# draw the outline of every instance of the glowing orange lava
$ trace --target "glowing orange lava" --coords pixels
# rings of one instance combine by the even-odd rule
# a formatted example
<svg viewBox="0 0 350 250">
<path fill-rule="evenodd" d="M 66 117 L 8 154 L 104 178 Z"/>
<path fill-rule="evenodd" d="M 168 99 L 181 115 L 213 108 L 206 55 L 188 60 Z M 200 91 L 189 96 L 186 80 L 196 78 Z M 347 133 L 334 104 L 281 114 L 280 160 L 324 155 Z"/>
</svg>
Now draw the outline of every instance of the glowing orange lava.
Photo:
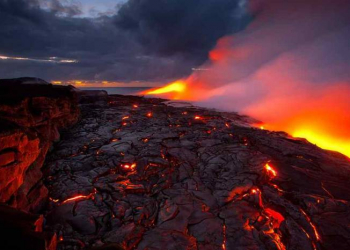
<svg viewBox="0 0 350 250">
<path fill-rule="evenodd" d="M 89 195 L 78 195 L 71 198 L 69 198 L 63 201 L 61 204 L 63 204 L 73 201 L 85 199 L 90 199 L 92 195 L 91 194 Z"/>
<path fill-rule="evenodd" d="M 281 223 L 285 220 L 284 216 L 279 213 L 278 212 L 273 210 L 269 208 L 266 208 L 264 211 L 277 222 L 274 225 L 275 228 L 279 228 Z"/>
<path fill-rule="evenodd" d="M 137 163 L 132 163 L 134 164 L 123 164 L 122 167 L 126 170 L 134 171 L 137 165 L 135 164 Z"/>
<path fill-rule="evenodd" d="M 181 93 L 185 92 L 186 90 L 186 83 L 180 80 L 175 82 L 174 82 L 164 87 L 151 90 L 146 92 L 147 95 L 155 95 L 178 92 Z M 176 99 L 175 97 L 174 99 Z"/>
<path fill-rule="evenodd" d="M 267 162 L 264 167 L 266 171 L 274 177 L 278 176 L 277 175 L 277 173 Z"/>
<path fill-rule="evenodd" d="M 318 241 L 322 240 L 321 239 L 319 234 L 315 226 L 308 215 L 306 213 L 304 210 L 300 209 L 301 212 L 303 213 L 310 225 L 313 229 L 315 236 L 317 240 Z"/>
<path fill-rule="evenodd" d="M 312 71 L 291 68 L 291 61 L 285 60 L 277 61 L 272 65 L 266 65 L 252 74 L 247 81 L 230 80 L 236 77 L 231 73 L 232 65 L 228 62 L 237 61 L 238 68 L 241 62 L 250 62 L 252 57 L 251 48 L 245 46 L 234 48 L 228 36 L 219 40 L 216 47 L 209 54 L 209 71 L 197 71 L 188 77 L 168 84 L 163 87 L 143 93 L 149 95 L 160 95 L 164 98 L 187 101 L 200 101 L 202 105 L 212 108 L 227 109 L 233 111 L 237 111 L 264 122 L 252 125 L 262 130 L 284 131 L 295 137 L 305 138 L 310 142 L 324 149 L 336 151 L 350 157 L 350 117 L 348 112 L 350 105 L 350 88 L 347 82 L 330 82 L 326 84 L 315 84 L 307 78 L 303 82 L 300 78 L 316 74 Z M 263 95 L 254 96 L 259 91 L 263 91 Z M 281 75 L 281 68 L 288 72 Z"/>
</svg>

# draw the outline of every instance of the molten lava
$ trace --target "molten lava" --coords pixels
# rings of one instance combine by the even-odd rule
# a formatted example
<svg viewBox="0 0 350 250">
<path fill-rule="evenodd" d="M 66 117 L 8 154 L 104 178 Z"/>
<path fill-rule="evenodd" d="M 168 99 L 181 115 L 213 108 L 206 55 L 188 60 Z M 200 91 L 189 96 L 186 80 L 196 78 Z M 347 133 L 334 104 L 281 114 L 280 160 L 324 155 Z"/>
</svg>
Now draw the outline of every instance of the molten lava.
<svg viewBox="0 0 350 250">
<path fill-rule="evenodd" d="M 89 199 L 91 198 L 93 194 L 89 194 L 91 195 L 77 195 L 71 198 L 69 198 L 61 202 L 63 203 L 60 204 L 64 204 L 69 202 L 74 201 L 85 199 Z"/>
<path fill-rule="evenodd" d="M 271 217 L 277 222 L 274 224 L 274 228 L 279 228 L 281 223 L 285 220 L 284 216 L 279 213 L 276 211 L 269 208 L 267 208 L 263 211 L 265 211 L 268 216 L 269 214 L 269 217 Z"/>
<path fill-rule="evenodd" d="M 146 92 L 147 95 L 156 95 L 169 93 L 174 92 L 178 92 L 180 93 L 185 92 L 186 88 L 186 83 L 180 80 L 179 80 L 164 87 L 152 90 Z"/>
<path fill-rule="evenodd" d="M 125 170 L 130 171 L 134 171 L 136 167 L 136 163 L 131 163 L 133 164 L 123 164 L 122 166 Z"/>
<path fill-rule="evenodd" d="M 278 176 L 277 175 L 277 173 L 267 162 L 264 167 L 268 174 L 272 175 L 274 177 Z"/>
</svg>

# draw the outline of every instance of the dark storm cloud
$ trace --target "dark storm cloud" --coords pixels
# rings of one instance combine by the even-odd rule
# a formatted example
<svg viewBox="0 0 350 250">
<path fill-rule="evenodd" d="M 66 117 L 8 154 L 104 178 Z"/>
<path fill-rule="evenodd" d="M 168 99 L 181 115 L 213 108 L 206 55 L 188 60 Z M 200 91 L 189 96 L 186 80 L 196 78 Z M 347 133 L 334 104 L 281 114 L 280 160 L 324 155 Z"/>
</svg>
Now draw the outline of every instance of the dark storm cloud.
<svg viewBox="0 0 350 250">
<path fill-rule="evenodd" d="M 207 51 L 214 46 L 218 38 L 222 37 L 223 35 L 237 31 L 243 27 L 247 20 L 243 6 L 244 1 L 222 0 L 204 0 L 200 1 L 196 0 L 151 0 L 131 0 L 123 6 L 116 17 L 116 25 L 120 27 L 134 35 L 141 43 L 145 45 L 150 52 L 155 52 L 166 55 L 183 54 L 187 56 L 198 56 L 201 58 L 206 55 Z"/>
<path fill-rule="evenodd" d="M 161 80 L 179 77 L 190 73 L 191 68 L 202 63 L 206 58 L 209 49 L 213 47 L 217 39 L 225 34 L 234 32 L 243 27 L 247 20 L 247 16 L 238 1 L 228 0 L 177 0 L 131 0 L 121 8 L 116 16 L 102 16 L 98 18 L 82 18 L 74 17 L 81 12 L 78 5 L 62 5 L 61 1 L 56 0 L 50 1 L 50 7 L 42 9 L 42 0 L 0 0 L 0 55 L 37 58 L 57 57 L 78 60 L 76 64 L 58 64 L 22 61 L 0 60 L 0 77 L 36 76 L 51 80 L 55 79 L 66 80 L 72 79 L 93 80 L 127 81 L 138 80 Z"/>
<path fill-rule="evenodd" d="M 56 14 L 69 16 L 70 17 L 82 14 L 81 6 L 78 5 L 80 4 L 74 3 L 73 3 L 69 5 L 65 5 L 59 0 L 50 0 L 49 2 L 47 0 L 45 1 L 48 2 L 48 5 L 47 7 L 53 12 Z"/>
</svg>

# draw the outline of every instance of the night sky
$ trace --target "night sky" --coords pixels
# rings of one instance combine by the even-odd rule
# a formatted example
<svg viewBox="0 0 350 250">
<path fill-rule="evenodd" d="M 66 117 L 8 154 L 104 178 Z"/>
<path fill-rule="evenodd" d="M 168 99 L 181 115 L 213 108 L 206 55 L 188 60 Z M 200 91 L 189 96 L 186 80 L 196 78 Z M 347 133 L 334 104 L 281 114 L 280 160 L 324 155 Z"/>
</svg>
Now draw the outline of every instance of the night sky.
<svg viewBox="0 0 350 250">
<path fill-rule="evenodd" d="M 1 78 L 10 78 L 26 76 L 32 76 L 42 78 L 49 81 L 65 81 L 76 80 L 126 82 L 141 81 L 140 86 L 144 82 L 156 82 L 167 81 L 191 74 L 192 69 L 200 65 L 207 60 L 209 51 L 213 48 L 220 37 L 231 34 L 244 29 L 252 18 L 248 13 L 246 4 L 244 0 L 111 0 L 0 0 L 0 72 Z"/>
</svg>

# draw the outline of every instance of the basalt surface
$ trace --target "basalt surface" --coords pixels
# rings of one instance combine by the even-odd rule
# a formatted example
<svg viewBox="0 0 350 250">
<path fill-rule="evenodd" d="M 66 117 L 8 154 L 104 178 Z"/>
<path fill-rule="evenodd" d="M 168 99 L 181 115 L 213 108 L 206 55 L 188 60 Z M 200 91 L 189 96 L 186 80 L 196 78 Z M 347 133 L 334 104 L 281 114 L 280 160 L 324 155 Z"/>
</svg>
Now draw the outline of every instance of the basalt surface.
<svg viewBox="0 0 350 250">
<path fill-rule="evenodd" d="M 49 201 L 44 213 L 43 227 L 46 231 L 57 234 L 57 249 L 210 249 L 350 249 L 350 159 L 340 154 L 320 149 L 304 140 L 292 138 L 285 134 L 246 126 L 247 117 L 188 106 L 176 107 L 165 104 L 164 100 L 125 96 L 110 96 L 109 100 L 96 98 L 92 100 L 86 99 L 81 106 L 82 119 L 75 127 L 62 135 L 62 140 L 55 145 L 55 150 L 48 156 L 44 169 L 44 182 L 49 192 Z"/>
</svg>

